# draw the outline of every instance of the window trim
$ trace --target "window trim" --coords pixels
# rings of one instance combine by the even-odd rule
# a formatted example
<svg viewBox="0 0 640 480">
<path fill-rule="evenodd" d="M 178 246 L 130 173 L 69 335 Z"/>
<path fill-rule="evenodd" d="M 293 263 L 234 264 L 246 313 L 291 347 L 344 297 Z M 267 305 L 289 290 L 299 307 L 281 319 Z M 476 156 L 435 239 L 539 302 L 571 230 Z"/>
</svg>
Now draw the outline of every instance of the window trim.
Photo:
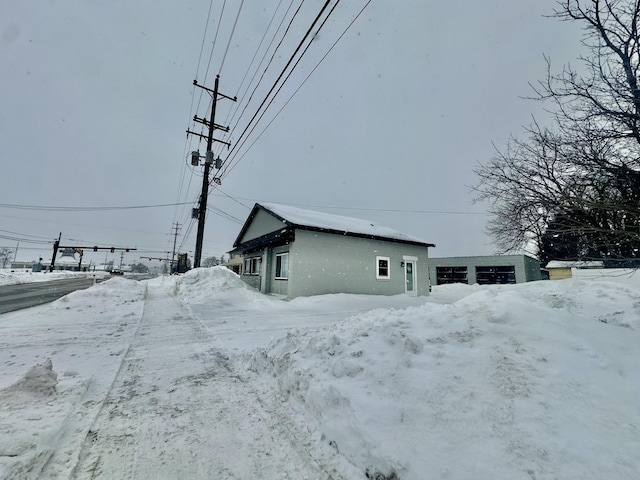
<svg viewBox="0 0 640 480">
<path fill-rule="evenodd" d="M 277 280 L 288 280 L 289 268 L 289 251 L 275 254 L 275 259 L 274 278 Z M 286 270 L 285 275 L 287 276 L 282 276 L 282 271 L 278 272 L 278 260 L 280 260 L 280 267 L 282 267 L 282 258 L 286 256 Z M 279 269 L 282 270 L 282 268 Z"/>
<path fill-rule="evenodd" d="M 244 259 L 244 270 L 243 274 L 253 276 L 259 276 L 261 273 L 261 268 L 262 256 L 255 256 L 253 257 L 249 257 Z"/>
<path fill-rule="evenodd" d="M 391 266 L 390 257 L 382 256 L 376 256 L 376 261 L 375 265 L 376 277 L 377 280 L 390 280 L 391 276 Z M 381 275 L 381 270 L 380 261 L 386 261 L 386 275 Z"/>
</svg>

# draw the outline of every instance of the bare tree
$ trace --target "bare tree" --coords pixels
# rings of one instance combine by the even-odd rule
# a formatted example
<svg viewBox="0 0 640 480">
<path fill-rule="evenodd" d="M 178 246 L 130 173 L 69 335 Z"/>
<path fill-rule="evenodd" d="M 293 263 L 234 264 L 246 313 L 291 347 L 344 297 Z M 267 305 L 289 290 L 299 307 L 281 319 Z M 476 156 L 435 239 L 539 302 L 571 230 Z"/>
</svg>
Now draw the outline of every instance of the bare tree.
<svg viewBox="0 0 640 480">
<path fill-rule="evenodd" d="M 476 199 L 490 202 L 491 218 L 487 227 L 501 251 L 510 251 L 534 244 L 542 261 L 552 254 L 556 243 L 571 242 L 575 245 L 564 253 L 575 257 L 627 257 L 637 255 L 640 239 L 640 93 L 637 76 L 640 71 L 640 59 L 638 23 L 640 19 L 640 1 L 620 0 L 558 1 L 559 8 L 554 15 L 562 20 L 580 22 L 585 26 L 586 35 L 583 43 L 589 55 L 579 58 L 585 68 L 579 72 L 568 66 L 558 75 L 553 75 L 549 59 L 546 80 L 534 86 L 535 99 L 552 102 L 554 114 L 554 129 L 544 128 L 535 122 L 527 129 L 525 138 L 512 137 L 504 150 L 499 150 L 489 162 L 475 168 L 479 181 L 474 187 Z"/>
<path fill-rule="evenodd" d="M 5 247 L 0 247 L 0 268 L 6 268 L 7 265 L 10 264 L 11 257 L 13 254 L 13 250 L 9 248 Z"/>
<path fill-rule="evenodd" d="M 567 128 L 604 138 L 627 140 L 640 145 L 640 92 L 638 74 L 640 70 L 640 35 L 638 29 L 640 18 L 640 0 L 564 0 L 559 2 L 553 16 L 561 20 L 580 23 L 584 28 L 585 35 L 582 42 L 588 54 L 578 58 L 584 68 L 579 71 L 568 65 L 558 74 L 552 74 L 551 63 L 547 58 L 547 80 L 539 83 L 534 88 L 538 99 L 553 101 L 556 106 L 557 122 Z M 637 156 L 633 162 L 638 165 Z"/>
<path fill-rule="evenodd" d="M 221 262 L 221 260 L 214 256 L 212 256 L 207 258 L 202 262 L 202 266 L 207 267 L 211 267 L 219 265 Z"/>
</svg>

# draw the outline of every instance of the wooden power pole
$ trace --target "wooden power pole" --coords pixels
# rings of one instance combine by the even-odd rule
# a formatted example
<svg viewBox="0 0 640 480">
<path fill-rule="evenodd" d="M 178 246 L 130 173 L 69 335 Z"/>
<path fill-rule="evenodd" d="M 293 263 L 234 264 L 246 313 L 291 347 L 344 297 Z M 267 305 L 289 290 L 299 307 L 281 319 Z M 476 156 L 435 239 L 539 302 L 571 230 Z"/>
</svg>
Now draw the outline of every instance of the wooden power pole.
<svg viewBox="0 0 640 480">
<path fill-rule="evenodd" d="M 213 138 L 213 134 L 214 130 L 219 129 L 228 132 L 230 127 L 225 127 L 215 124 L 216 105 L 219 97 L 225 98 L 233 101 L 237 101 L 237 97 L 229 97 L 218 92 L 219 80 L 219 76 L 217 74 L 213 90 L 200 85 L 194 79 L 193 84 L 207 91 L 212 94 L 212 104 L 210 120 L 194 116 L 194 121 L 203 124 L 208 127 L 207 144 L 207 149 L 205 157 L 203 180 L 198 212 L 198 226 L 194 259 L 194 268 L 198 268 L 201 264 L 202 249 L 208 196 L 210 168 L 214 162 L 212 148 L 214 141 L 222 143 L 228 146 L 231 144 Z M 199 152 L 192 152 L 192 165 L 199 164 L 194 159 L 199 156 Z M 187 130 L 187 134 L 191 134 L 205 138 L 206 136 Z M 221 165 L 218 159 L 215 166 L 219 169 Z"/>
</svg>

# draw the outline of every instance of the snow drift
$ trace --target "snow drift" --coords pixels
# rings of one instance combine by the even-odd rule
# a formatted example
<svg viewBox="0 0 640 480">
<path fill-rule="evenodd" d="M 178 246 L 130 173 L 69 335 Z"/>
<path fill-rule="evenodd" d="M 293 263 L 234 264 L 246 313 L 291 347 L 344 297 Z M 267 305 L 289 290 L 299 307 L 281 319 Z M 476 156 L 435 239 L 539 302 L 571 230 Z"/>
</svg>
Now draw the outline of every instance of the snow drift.
<svg viewBox="0 0 640 480">
<path fill-rule="evenodd" d="M 174 470 L 197 464 L 202 478 L 277 478 L 240 475 L 249 466 L 291 473 L 300 467 L 298 453 L 335 479 L 367 478 L 408 480 L 489 478 L 499 480 L 530 479 L 597 480 L 608 478 L 635 480 L 640 469 L 640 347 L 640 276 L 624 272 L 609 279 L 594 271 L 583 273 L 592 277 L 508 286 L 436 286 L 429 298 L 329 295 L 284 301 L 252 291 L 228 270 L 213 267 L 139 283 L 118 277 L 43 306 L 0 316 L 0 478 L 91 478 L 91 471 L 70 475 L 98 430 L 101 439 L 119 439 L 126 419 L 126 442 L 113 443 L 114 451 L 94 452 L 120 460 L 120 448 L 141 476 L 145 465 L 176 462 Z M 244 426 L 269 425 L 261 434 L 227 441 L 237 428 L 229 419 L 254 419 Z M 294 451 L 271 452 L 275 432 L 290 437 Z M 168 367 L 144 375 L 140 365 L 161 358 Z M 214 444 L 238 447 L 222 460 L 208 449 Z M 121 467 L 115 479 L 130 478 L 133 470 Z M 256 412 L 277 413 L 268 423 Z M 157 449 L 152 441 L 159 432 L 164 439 Z M 102 411 L 103 422 L 96 427 L 93 422 Z M 104 477 L 114 464 L 103 463 Z M 224 410 L 214 397 L 224 395 Z M 183 406 L 198 405 L 197 412 Z"/>
<path fill-rule="evenodd" d="M 563 282 L 540 282 L 509 287 L 437 287 L 435 294 L 451 295 L 463 288 L 475 292 L 450 305 L 427 304 L 402 310 L 375 310 L 319 330 L 295 331 L 253 354 L 248 365 L 253 371 L 268 375 L 284 400 L 328 443 L 363 471 L 378 472 L 381 478 L 421 479 L 426 478 L 489 479 L 540 478 L 633 478 L 638 472 L 640 375 L 637 370 L 640 293 L 635 286 L 597 281 L 570 280 Z"/>
</svg>

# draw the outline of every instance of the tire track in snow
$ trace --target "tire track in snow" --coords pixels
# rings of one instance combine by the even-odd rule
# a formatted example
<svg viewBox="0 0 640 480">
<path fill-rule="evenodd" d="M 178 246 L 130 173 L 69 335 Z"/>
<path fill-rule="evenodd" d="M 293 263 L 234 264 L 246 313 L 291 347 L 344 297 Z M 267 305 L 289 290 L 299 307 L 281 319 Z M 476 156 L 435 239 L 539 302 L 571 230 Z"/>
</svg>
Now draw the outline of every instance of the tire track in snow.
<svg viewBox="0 0 640 480">
<path fill-rule="evenodd" d="M 284 412 L 278 413 L 277 406 L 262 399 L 256 389 L 236 373 L 228 357 L 218 348 L 214 348 L 214 339 L 200 320 L 178 304 L 167 287 L 153 292 L 150 287 L 140 325 L 126 354 L 120 369 L 84 442 L 71 478 L 77 480 L 106 478 L 115 480 L 134 479 L 188 478 L 247 479 L 291 478 L 312 480 L 334 478 L 312 456 L 291 430 Z"/>
</svg>

